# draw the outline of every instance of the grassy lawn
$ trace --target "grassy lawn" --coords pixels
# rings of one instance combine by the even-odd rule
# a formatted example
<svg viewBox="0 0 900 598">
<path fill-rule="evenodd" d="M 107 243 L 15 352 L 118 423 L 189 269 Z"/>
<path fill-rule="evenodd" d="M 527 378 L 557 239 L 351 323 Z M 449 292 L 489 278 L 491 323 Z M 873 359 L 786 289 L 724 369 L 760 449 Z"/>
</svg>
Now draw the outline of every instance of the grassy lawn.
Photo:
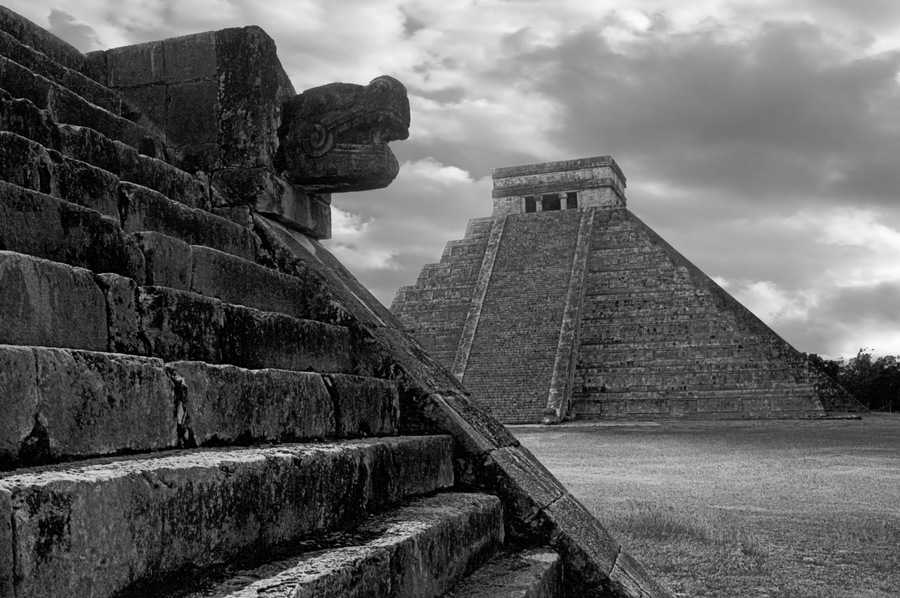
<svg viewBox="0 0 900 598">
<path fill-rule="evenodd" d="M 895 598 L 900 596 L 900 414 L 871 414 L 861 420 L 798 421 L 682 422 L 511 427 L 514 434 L 606 525 L 608 529 L 674 593 L 687 596 L 798 598 Z"/>
</svg>

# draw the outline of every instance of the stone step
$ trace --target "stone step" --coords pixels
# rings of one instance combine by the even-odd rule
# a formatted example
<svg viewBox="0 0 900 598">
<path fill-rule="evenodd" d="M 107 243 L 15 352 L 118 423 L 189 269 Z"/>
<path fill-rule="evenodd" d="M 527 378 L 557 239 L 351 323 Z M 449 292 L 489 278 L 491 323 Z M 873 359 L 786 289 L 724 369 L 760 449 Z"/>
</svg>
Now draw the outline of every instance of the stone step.
<svg viewBox="0 0 900 598">
<path fill-rule="evenodd" d="M 167 162 L 141 154 L 134 148 L 119 141 L 113 140 L 90 128 L 56 123 L 47 110 L 42 110 L 28 100 L 15 98 L 0 88 L 0 128 L 29 139 L 50 150 L 55 150 L 67 157 L 87 163 L 118 176 L 121 180 L 135 183 L 157 191 L 176 201 L 192 207 L 209 208 L 210 193 L 206 184 Z"/>
<path fill-rule="evenodd" d="M 236 450 L 198 450 L 160 457 L 111 460 L 17 472 L 0 480 L 0 589 L 19 598 L 51 596 L 110 596 L 133 584 L 192 567 L 208 567 L 334 528 L 345 528 L 368 512 L 380 510 L 406 497 L 433 492 L 453 485 L 452 440 L 444 435 L 343 441 L 336 443 L 286 445 Z M 457 554 L 473 541 L 472 525 L 465 527 L 458 541 L 449 544 L 439 533 L 430 546 L 442 570 L 452 569 Z M 481 499 L 489 503 L 499 519 L 499 500 Z M 419 521 L 396 530 L 423 527 Z M 2 587 L 3 581 L 12 579 L 12 591 Z"/>
<path fill-rule="evenodd" d="M 389 596 L 393 598 L 436 598 L 492 555 L 501 546 L 504 536 L 501 504 L 496 497 L 482 494 L 442 493 L 435 496 L 417 499 L 404 506 L 369 520 L 347 534 L 319 539 L 304 550 L 304 543 L 286 550 L 263 563 L 236 563 L 194 581 L 192 591 L 165 588 L 139 587 L 123 594 L 122 598 L 161 596 L 185 598 L 353 598 Z M 324 549 L 314 550 L 324 544 Z"/>
<path fill-rule="evenodd" d="M 153 263 L 157 272 L 179 267 L 178 253 L 185 254 L 184 246 L 191 245 L 209 247 L 253 264 L 261 243 L 252 230 L 229 219 L 175 202 L 150 189 L 126 182 L 119 182 L 111 175 L 86 164 L 58 156 L 62 163 L 52 164 L 50 153 L 44 152 L 47 162 L 40 161 L 41 155 L 28 153 L 30 144 L 19 144 L 24 138 L 0 132 L 0 143 L 8 140 L 11 150 L 22 149 L 21 155 L 35 159 L 30 162 L 12 158 L 5 160 L 5 151 L 0 148 L 0 180 L 0 201 L 0 247 L 101 272 L 112 272 L 133 278 L 141 285 L 145 280 L 143 251 L 162 251 Z M 34 187 L 59 195 L 71 196 L 83 205 L 37 191 Z M 148 232 L 160 232 L 171 239 L 134 235 Z M 227 256 L 220 256 L 215 260 L 225 268 L 228 263 Z M 207 256 L 201 247 L 197 247 L 198 256 Z"/>
<path fill-rule="evenodd" d="M 539 548 L 515 552 L 503 552 L 445 594 L 443 598 L 560 598 L 563 594 L 562 565 L 560 555 L 549 548 Z"/>
<path fill-rule="evenodd" d="M 128 102 L 124 102 L 121 94 L 108 88 L 94 80 L 53 60 L 45 54 L 22 43 L 12 35 L 0 30 L 0 55 L 9 59 L 37 74 L 72 91 L 90 102 L 116 115 L 125 117 L 133 121 L 139 118 L 139 112 L 134 111 Z"/>
<path fill-rule="evenodd" d="M 106 216 L 119 220 L 118 176 L 83 162 L 66 157 L 54 150 L 49 150 L 29 139 L 7 131 L 0 131 L 0 179 L 16 186 L 45 194 L 95 210 Z"/>
<path fill-rule="evenodd" d="M 69 68 L 82 73 L 97 81 L 101 80 L 101 70 L 98 65 L 93 64 L 87 57 L 74 47 L 46 30 L 4 6 L 0 6 L 0 30 L 10 35 L 21 43 L 44 54 L 54 61 Z"/>
<path fill-rule="evenodd" d="M 123 230 L 129 233 L 153 231 L 177 238 L 191 245 L 201 245 L 213 248 L 249 261 L 255 261 L 260 241 L 249 228 L 224 217 L 174 201 L 162 194 L 151 189 L 129 182 L 121 182 L 118 187 Z"/>
<path fill-rule="evenodd" d="M 69 89 L 32 72 L 25 67 L 0 55 L 0 87 L 13 97 L 31 101 L 37 108 L 47 110 L 55 122 L 91 128 L 111 139 L 120 141 L 134 148 L 143 154 L 168 161 L 164 138 L 158 133 L 128 120 L 90 102 Z"/>
<path fill-rule="evenodd" d="M 140 283 L 145 281 L 145 261 L 137 241 L 122 230 L 118 219 L 106 216 L 95 210 L 8 183 L 0 180 L 0 247 L 10 252 L 15 252 L 101 273 L 109 272 L 131 278 Z"/>
<path fill-rule="evenodd" d="M 213 365 L 201 362 L 164 362 L 160 359 L 110 353 L 41 347 L 0 345 L 0 444 L 0 470 L 127 452 L 133 453 L 181 447 L 241 445 L 366 436 L 391 436 L 398 432 L 399 404 L 395 383 L 384 380 L 339 374 L 322 374 L 271 369 L 250 370 L 228 365 Z"/>
<path fill-rule="evenodd" d="M 349 330 L 343 327 L 225 303 L 210 297 L 163 287 L 141 287 L 132 279 L 112 274 L 94 274 L 87 270 L 14 252 L 0 251 L 0 301 L 15 317 L 0 318 L 0 344 L 56 347 L 152 356 L 168 361 L 193 360 L 234 365 L 252 369 L 272 368 L 299 371 L 349 373 L 354 369 Z"/>
</svg>

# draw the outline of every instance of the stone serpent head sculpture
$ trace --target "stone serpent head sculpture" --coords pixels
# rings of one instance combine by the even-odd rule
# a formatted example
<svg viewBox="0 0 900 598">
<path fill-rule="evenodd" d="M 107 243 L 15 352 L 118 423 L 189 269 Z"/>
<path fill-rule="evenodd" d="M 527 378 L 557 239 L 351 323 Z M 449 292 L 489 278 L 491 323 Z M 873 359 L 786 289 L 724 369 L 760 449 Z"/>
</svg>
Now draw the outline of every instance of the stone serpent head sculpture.
<svg viewBox="0 0 900 598">
<path fill-rule="evenodd" d="M 400 82 L 390 76 L 379 76 L 365 86 L 345 83 L 333 83 L 309 89 L 285 102 L 279 136 L 279 165 L 285 179 L 312 192 L 329 193 L 367 190 L 387 187 L 400 171 L 397 160 L 387 145 L 390 141 L 407 139 L 409 134 L 410 112 L 406 89 Z"/>
</svg>

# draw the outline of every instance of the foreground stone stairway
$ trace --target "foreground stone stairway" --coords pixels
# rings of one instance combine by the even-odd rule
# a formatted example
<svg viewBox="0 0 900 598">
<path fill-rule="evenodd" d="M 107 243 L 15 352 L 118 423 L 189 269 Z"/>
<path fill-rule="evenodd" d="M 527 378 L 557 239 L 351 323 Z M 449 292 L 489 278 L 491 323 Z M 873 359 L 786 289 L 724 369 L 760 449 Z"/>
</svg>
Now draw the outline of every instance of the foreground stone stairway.
<svg viewBox="0 0 900 598">
<path fill-rule="evenodd" d="M 131 52 L 155 51 L 156 45 L 86 57 L 33 24 L 0 6 L 0 519 L 0 597 L 345 596 L 563 596 L 566 578 L 573 595 L 591 587 L 610 596 L 666 596 L 571 496 L 506 431 L 467 400 L 458 384 L 399 329 L 395 319 L 303 228 L 260 213 L 211 181 L 216 173 L 196 167 L 197 161 L 147 114 L 152 113 L 110 86 L 109 65 Z M 210 39 L 204 34 L 175 41 L 185 48 Z M 233 37 L 266 35 L 253 28 L 229 31 Z"/>
</svg>

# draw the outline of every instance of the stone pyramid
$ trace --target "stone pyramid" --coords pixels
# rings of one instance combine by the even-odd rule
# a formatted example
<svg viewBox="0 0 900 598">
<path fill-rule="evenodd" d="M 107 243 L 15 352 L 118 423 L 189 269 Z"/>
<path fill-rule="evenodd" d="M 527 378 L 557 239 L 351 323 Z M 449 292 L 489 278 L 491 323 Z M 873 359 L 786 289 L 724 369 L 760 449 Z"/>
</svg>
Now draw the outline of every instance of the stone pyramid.
<svg viewBox="0 0 900 598">
<path fill-rule="evenodd" d="M 463 240 L 448 242 L 439 263 L 424 265 L 415 285 L 400 288 L 390 309 L 421 343 L 473 393 L 474 398 L 505 423 L 556 422 L 568 418 L 816 418 L 835 411 L 862 410 L 860 404 L 634 215 L 626 206 L 624 174 L 610 156 L 493 169 L 493 212 L 490 217 L 470 220 Z"/>
</svg>

